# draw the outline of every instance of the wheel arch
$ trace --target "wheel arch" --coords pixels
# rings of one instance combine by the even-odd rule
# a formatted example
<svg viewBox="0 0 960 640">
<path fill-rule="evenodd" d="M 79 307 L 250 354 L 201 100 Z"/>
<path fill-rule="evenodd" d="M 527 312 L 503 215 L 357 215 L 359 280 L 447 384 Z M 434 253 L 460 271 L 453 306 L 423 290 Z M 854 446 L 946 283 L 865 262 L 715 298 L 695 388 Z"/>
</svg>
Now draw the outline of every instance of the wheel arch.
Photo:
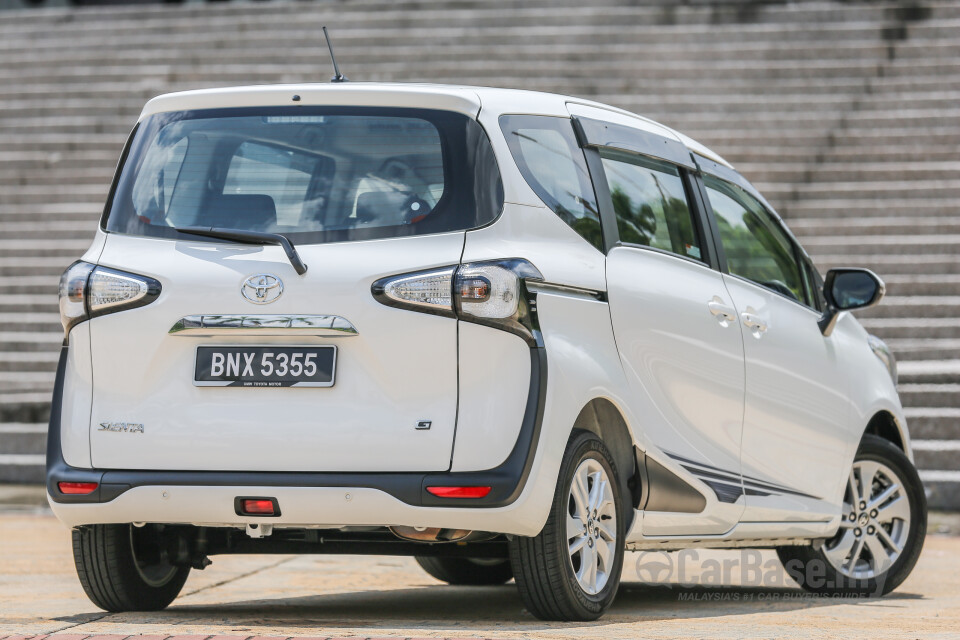
<svg viewBox="0 0 960 640">
<path fill-rule="evenodd" d="M 578 430 L 588 431 L 595 434 L 604 442 L 614 459 L 625 505 L 629 505 L 626 515 L 626 525 L 628 531 L 635 515 L 635 506 L 633 497 L 640 486 L 641 476 L 636 462 L 634 437 L 621 410 L 610 399 L 599 397 L 593 399 L 582 408 L 573 426 L 574 433 Z"/>
<path fill-rule="evenodd" d="M 870 419 L 862 435 L 874 435 L 889 441 L 896 446 L 908 456 L 908 458 L 912 458 L 902 426 L 895 416 L 890 412 L 886 410 L 878 410 Z"/>
</svg>

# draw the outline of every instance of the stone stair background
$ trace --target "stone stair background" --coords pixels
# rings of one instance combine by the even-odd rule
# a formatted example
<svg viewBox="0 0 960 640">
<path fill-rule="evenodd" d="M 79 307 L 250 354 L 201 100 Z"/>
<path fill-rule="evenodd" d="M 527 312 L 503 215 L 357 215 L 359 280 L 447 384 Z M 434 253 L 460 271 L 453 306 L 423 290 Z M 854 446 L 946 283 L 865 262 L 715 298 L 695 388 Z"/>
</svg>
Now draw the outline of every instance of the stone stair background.
<svg viewBox="0 0 960 640">
<path fill-rule="evenodd" d="M 960 3 L 915 0 L 866 2 L 706 0 L 595 0 L 589 4 L 571 0 L 398 0 L 329 0 L 316 2 L 38 9 L 0 11 L 0 282 L 0 481 L 41 482 L 48 400 L 61 337 L 55 296 L 58 274 L 86 249 L 98 219 L 123 142 L 145 100 L 167 91 L 238 84 L 325 81 L 332 74 L 319 26 L 330 25 L 341 67 L 350 79 L 448 82 L 547 90 L 596 99 L 652 117 L 699 139 L 732 161 L 777 207 L 823 270 L 838 264 L 872 267 L 888 282 L 888 295 L 880 307 L 860 315 L 869 330 L 888 340 L 900 359 L 900 390 L 915 441 L 916 457 L 934 507 L 960 508 L 960 211 Z"/>
</svg>

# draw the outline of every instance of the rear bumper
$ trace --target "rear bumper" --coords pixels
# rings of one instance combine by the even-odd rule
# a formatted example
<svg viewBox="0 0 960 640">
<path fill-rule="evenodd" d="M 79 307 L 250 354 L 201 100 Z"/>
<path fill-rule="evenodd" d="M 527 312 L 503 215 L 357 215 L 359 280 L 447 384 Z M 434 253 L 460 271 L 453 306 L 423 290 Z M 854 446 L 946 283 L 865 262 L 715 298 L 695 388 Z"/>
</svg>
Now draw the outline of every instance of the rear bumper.
<svg viewBox="0 0 960 640">
<path fill-rule="evenodd" d="M 62 346 L 51 411 L 47 450 L 47 492 L 56 516 L 69 525 L 135 521 L 219 524 L 243 524 L 264 519 L 244 518 L 233 513 L 233 498 L 242 495 L 261 495 L 279 498 L 283 516 L 269 520 L 282 525 L 370 525 L 449 526 L 515 533 L 483 525 L 485 512 L 514 511 L 529 477 L 540 436 L 546 393 L 547 360 L 543 346 L 531 348 L 531 373 L 527 404 L 518 439 L 506 460 L 496 468 L 475 472 L 407 473 L 358 473 L 177 471 L 80 469 L 67 465 L 62 454 L 60 432 L 62 396 L 68 347 Z M 430 486 L 490 486 L 492 491 L 483 499 L 438 498 L 425 490 Z M 57 489 L 60 482 L 98 482 L 98 489 L 89 495 L 65 495 Z"/>
<path fill-rule="evenodd" d="M 51 505 L 59 520 L 70 527 L 92 524 L 139 522 L 241 527 L 247 524 L 272 525 L 276 527 L 299 527 L 335 528 L 347 526 L 408 526 L 464 529 L 521 535 L 536 535 L 540 523 L 529 522 L 519 502 L 507 507 L 482 509 L 420 507 L 407 504 L 381 490 L 362 487 L 314 487 L 160 485 L 132 487 L 106 502 L 69 504 L 55 501 L 50 494 Z M 234 501 L 237 496 L 275 497 L 282 515 L 275 517 L 257 517 L 236 515 Z"/>
</svg>

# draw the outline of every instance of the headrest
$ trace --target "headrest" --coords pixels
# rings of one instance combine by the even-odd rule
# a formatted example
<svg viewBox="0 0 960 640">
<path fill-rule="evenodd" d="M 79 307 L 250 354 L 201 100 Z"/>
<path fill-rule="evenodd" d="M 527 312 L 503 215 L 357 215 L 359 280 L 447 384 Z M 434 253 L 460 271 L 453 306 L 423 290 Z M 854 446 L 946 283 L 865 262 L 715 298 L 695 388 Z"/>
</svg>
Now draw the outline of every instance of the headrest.
<svg viewBox="0 0 960 640">
<path fill-rule="evenodd" d="M 272 197 L 264 194 L 221 194 L 211 198 L 207 206 L 197 220 L 197 225 L 256 231 L 262 231 L 274 227 L 277 223 L 276 207 Z"/>
</svg>

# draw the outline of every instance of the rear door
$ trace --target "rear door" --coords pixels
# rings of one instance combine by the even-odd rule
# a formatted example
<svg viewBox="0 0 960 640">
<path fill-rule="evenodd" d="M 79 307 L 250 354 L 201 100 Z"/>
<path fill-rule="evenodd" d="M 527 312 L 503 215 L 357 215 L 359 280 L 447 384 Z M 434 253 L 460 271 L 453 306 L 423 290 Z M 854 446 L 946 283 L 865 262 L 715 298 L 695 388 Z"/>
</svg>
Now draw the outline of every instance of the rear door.
<svg viewBox="0 0 960 640">
<path fill-rule="evenodd" d="M 382 277 L 459 263 L 466 230 L 495 217 L 498 206 L 477 195 L 472 179 L 476 163 L 492 161 L 475 121 L 459 114 L 422 110 L 365 110 L 329 108 L 315 112 L 274 110 L 181 114 L 142 124 L 121 177 L 106 226 L 109 233 L 100 264 L 160 280 L 161 296 L 149 306 L 91 319 L 94 395 L 91 422 L 92 459 L 96 467 L 134 469 L 313 471 L 436 471 L 449 469 L 457 408 L 457 320 L 384 306 L 371 295 L 371 284 Z M 299 276 L 280 247 L 231 243 L 177 232 L 190 225 L 287 234 L 309 269 Z M 332 370 L 307 379 L 293 370 L 310 371 L 310 363 Z M 118 431 L 106 425 L 139 424 L 143 429 Z"/>
<path fill-rule="evenodd" d="M 631 387 L 634 414 L 643 417 L 638 429 L 648 439 L 647 470 L 650 497 L 643 517 L 644 536 L 724 533 L 736 524 L 743 509 L 740 463 L 744 384 L 743 346 L 732 303 L 720 273 L 711 266 L 710 250 L 695 201 L 694 183 L 688 169 L 664 160 L 608 147 L 588 151 L 592 173 L 606 178 L 598 186 L 601 200 L 611 204 L 616 223 L 604 233 L 617 239 L 607 256 L 607 279 L 610 312 L 621 360 Z M 630 135 L 612 130 L 608 135 Z"/>
</svg>

